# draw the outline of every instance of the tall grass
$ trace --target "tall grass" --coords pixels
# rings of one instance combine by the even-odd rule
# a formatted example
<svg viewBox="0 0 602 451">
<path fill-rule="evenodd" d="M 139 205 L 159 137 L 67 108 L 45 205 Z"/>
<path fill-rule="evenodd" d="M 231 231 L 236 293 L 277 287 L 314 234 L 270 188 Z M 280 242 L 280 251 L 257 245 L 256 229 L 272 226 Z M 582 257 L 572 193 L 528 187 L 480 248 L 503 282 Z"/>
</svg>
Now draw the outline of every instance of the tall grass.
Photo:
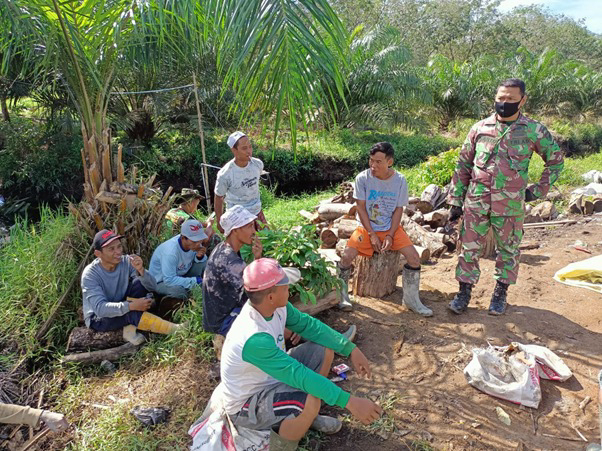
<svg viewBox="0 0 602 451">
<path fill-rule="evenodd" d="M 74 309 L 62 308 L 44 340 L 40 341 L 35 339 L 36 334 L 75 274 L 80 260 L 87 250 L 88 246 L 75 227 L 73 218 L 43 206 L 40 211 L 40 221 L 35 225 L 26 220 L 18 220 L 11 232 L 9 243 L 0 249 L 0 344 L 30 358 L 44 351 L 51 344 L 62 343 L 75 321 Z M 79 289 L 74 289 L 66 305 L 74 308 L 74 299 L 82 299 L 78 295 Z"/>
</svg>

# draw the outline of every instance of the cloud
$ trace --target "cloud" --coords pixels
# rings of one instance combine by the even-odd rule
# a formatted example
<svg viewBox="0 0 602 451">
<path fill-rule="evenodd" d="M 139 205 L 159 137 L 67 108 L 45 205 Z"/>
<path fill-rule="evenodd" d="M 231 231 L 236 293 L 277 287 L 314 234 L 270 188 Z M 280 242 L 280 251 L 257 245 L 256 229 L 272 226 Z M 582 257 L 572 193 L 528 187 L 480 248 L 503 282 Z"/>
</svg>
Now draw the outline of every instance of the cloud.
<svg viewBox="0 0 602 451">
<path fill-rule="evenodd" d="M 501 11 L 506 12 L 518 6 L 524 6 L 536 4 L 545 6 L 554 13 L 563 14 L 576 20 L 584 19 L 586 27 L 593 32 L 602 34 L 602 9 L 598 0 L 573 0 L 569 1 L 561 0 L 502 0 L 500 7 Z"/>
</svg>

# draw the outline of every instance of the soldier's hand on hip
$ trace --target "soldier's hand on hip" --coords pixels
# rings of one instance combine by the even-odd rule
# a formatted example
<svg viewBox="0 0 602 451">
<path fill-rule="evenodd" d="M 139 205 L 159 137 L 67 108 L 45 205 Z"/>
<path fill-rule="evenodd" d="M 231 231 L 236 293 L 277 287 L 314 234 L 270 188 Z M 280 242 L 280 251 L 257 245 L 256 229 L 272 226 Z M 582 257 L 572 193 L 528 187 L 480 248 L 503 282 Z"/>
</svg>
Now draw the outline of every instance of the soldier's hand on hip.
<svg viewBox="0 0 602 451">
<path fill-rule="evenodd" d="M 461 217 L 463 215 L 463 211 L 462 207 L 456 206 L 452 206 L 452 208 L 450 210 L 450 214 L 449 219 L 450 221 L 454 221 Z"/>
<path fill-rule="evenodd" d="M 537 198 L 533 193 L 531 189 L 529 188 L 528 187 L 525 191 L 525 202 L 530 202 L 536 200 Z"/>
</svg>

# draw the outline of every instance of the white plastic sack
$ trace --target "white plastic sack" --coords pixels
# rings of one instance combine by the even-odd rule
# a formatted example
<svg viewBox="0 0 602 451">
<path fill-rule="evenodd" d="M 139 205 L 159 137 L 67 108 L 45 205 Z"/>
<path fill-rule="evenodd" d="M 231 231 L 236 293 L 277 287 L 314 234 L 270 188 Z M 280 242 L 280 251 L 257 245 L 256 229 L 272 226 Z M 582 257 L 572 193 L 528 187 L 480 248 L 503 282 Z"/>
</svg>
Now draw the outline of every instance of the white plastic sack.
<svg viewBox="0 0 602 451">
<path fill-rule="evenodd" d="M 596 183 L 602 183 L 602 172 L 597 170 L 591 170 L 581 176 L 586 181 Z"/>
<path fill-rule="evenodd" d="M 509 347 L 501 348 L 490 347 L 485 349 L 481 348 L 473 350 L 473 357 L 464 370 L 464 374 L 469 384 L 482 391 L 492 396 L 529 407 L 537 408 L 541 400 L 541 391 L 539 373 L 535 359 L 531 354 L 524 352 L 508 354 Z"/>
<path fill-rule="evenodd" d="M 234 426 L 224 408 L 222 399 L 223 387 L 221 382 L 214 391 L 202 415 L 189 429 L 188 434 L 193 438 L 193 442 L 190 451 L 265 451 L 269 450 L 270 431 L 258 431 Z"/>
<path fill-rule="evenodd" d="M 200 423 L 192 425 L 188 432 L 193 439 L 193 443 L 190 449 L 192 451 L 243 451 L 241 450 L 265 451 L 269 450 L 270 435 L 270 431 L 258 431 L 245 428 L 238 428 L 234 426 L 226 412 L 222 409 L 217 409 L 210 416 Z"/>
<path fill-rule="evenodd" d="M 587 186 L 575 189 L 571 194 L 571 198 L 573 198 L 582 195 L 587 195 L 585 196 L 593 195 L 602 194 L 602 183 L 589 183 Z"/>
<path fill-rule="evenodd" d="M 546 347 L 535 345 L 525 345 L 518 343 L 513 343 L 513 345 L 517 345 L 519 349 L 528 353 L 534 356 L 538 367 L 539 377 L 543 379 L 558 381 L 562 382 L 567 380 L 572 376 L 572 372 L 560 357 Z"/>
</svg>

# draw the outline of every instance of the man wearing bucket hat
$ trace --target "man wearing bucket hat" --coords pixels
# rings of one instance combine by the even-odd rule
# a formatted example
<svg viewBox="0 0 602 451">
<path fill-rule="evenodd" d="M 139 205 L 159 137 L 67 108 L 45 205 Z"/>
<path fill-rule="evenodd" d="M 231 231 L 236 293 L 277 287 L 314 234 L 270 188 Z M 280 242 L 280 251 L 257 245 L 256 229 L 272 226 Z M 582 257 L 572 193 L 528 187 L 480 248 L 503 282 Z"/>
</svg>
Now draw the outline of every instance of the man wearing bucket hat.
<svg viewBox="0 0 602 451">
<path fill-rule="evenodd" d="M 244 207 L 252 214 L 256 216 L 261 223 L 268 224 L 261 207 L 259 184 L 264 165 L 260 159 L 252 157 L 252 148 L 251 143 L 247 136 L 241 131 L 237 131 L 228 136 L 227 143 L 235 157 L 221 168 L 217 175 L 214 204 L 219 230 L 223 233 L 221 225 L 221 218 L 224 211 L 224 200 L 228 210 L 236 205 Z"/>
<path fill-rule="evenodd" d="M 189 219 L 196 219 L 194 215 L 198 208 L 199 202 L 205 198 L 201 195 L 198 190 L 190 188 L 183 188 L 177 198 L 179 205 L 176 207 L 169 210 L 165 216 L 166 223 L 165 224 L 168 229 L 172 231 L 171 235 L 179 233 L 182 223 Z M 212 220 L 208 220 L 206 224 L 202 224 L 209 239 L 214 233 L 212 226 Z"/>
<path fill-rule="evenodd" d="M 216 389 L 202 417 L 207 418 L 217 405 L 223 405 L 234 425 L 257 430 L 271 430 L 270 448 L 288 450 L 295 450 L 298 443 L 310 427 L 325 433 L 337 433 L 343 425 L 337 418 L 319 415 L 321 401 L 347 409 L 355 417 L 366 425 L 378 419 L 383 409 L 371 400 L 352 396 L 327 379 L 335 352 L 351 358 L 354 369 L 360 376 L 371 377 L 371 364 L 355 344 L 317 319 L 300 312 L 288 302 L 289 292 L 288 285 L 300 280 L 300 271 L 294 268 L 282 268 L 275 259 L 260 258 L 244 269 L 244 286 L 249 300 L 243 307 L 225 341 L 221 361 L 221 383 Z M 286 352 L 284 342 L 285 327 L 306 338 L 307 342 Z"/>
<path fill-rule="evenodd" d="M 224 232 L 225 240 L 217 245 L 208 259 L 203 281 L 203 326 L 205 330 L 225 336 L 235 318 L 247 299 L 244 292 L 242 275 L 246 265 L 240 254 L 240 250 L 244 244 L 252 245 L 252 253 L 257 260 L 262 254 L 262 245 L 256 234 L 254 223 L 257 217 L 242 206 L 236 205 L 221 216 L 221 227 Z"/>
<path fill-rule="evenodd" d="M 84 320 L 87 327 L 97 331 L 106 331 L 123 329 L 123 336 L 125 340 L 137 345 L 144 341 L 144 336 L 136 333 L 136 329 L 169 335 L 178 329 L 179 325 L 171 323 L 147 312 L 152 303 L 152 297 L 147 296 L 156 289 L 156 281 L 149 271 L 145 270 L 142 260 L 138 255 L 124 255 L 121 240 L 122 236 L 116 234 L 112 231 L 104 229 L 96 234 L 93 241 L 94 254 L 97 258 L 83 269 L 81 280 Z"/>
<path fill-rule="evenodd" d="M 208 238 L 203 228 L 202 223 L 194 219 L 188 219 L 182 223 L 180 233 L 159 245 L 153 253 L 149 267 L 149 271 L 157 282 L 156 292 L 163 296 L 179 299 L 187 299 L 191 288 L 202 283 L 202 276 L 207 263 L 206 248 L 204 244 Z"/>
</svg>

